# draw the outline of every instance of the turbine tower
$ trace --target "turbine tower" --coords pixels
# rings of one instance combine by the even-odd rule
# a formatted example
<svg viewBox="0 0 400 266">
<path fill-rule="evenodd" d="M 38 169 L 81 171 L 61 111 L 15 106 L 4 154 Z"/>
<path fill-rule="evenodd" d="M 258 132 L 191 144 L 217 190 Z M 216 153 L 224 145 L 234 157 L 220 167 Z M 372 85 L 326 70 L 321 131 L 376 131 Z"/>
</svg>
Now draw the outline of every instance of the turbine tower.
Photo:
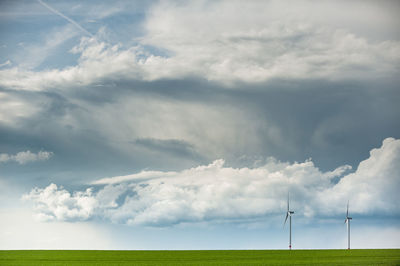
<svg viewBox="0 0 400 266">
<path fill-rule="evenodd" d="M 291 218 L 293 213 L 294 215 L 294 211 L 291 211 L 289 205 L 289 194 L 288 192 L 287 208 L 286 216 L 284 224 L 284 227 L 286 223 L 289 216 L 289 249 L 291 250 L 292 247 L 291 242 L 292 237 L 291 236 L 291 223 L 292 225 Z"/>
<path fill-rule="evenodd" d="M 352 218 L 353 217 L 349 217 L 349 201 L 347 204 L 347 209 L 345 223 L 347 223 L 347 227 L 348 241 L 348 250 L 350 250 L 350 221 Z"/>
</svg>

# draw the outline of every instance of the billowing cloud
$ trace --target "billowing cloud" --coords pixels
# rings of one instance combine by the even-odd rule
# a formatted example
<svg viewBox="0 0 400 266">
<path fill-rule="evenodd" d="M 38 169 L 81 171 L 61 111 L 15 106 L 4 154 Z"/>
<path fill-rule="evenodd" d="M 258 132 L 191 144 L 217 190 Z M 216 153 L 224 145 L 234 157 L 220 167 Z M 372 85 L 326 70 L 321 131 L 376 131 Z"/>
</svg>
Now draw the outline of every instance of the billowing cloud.
<svg viewBox="0 0 400 266">
<path fill-rule="evenodd" d="M 352 214 L 369 214 L 400 215 L 400 210 L 395 199 L 400 188 L 399 174 L 400 140 L 386 138 L 381 147 L 371 151 L 369 158 L 361 162 L 355 172 L 345 175 L 343 174 L 352 168 L 346 165 L 329 172 L 321 172 L 310 159 L 301 163 L 284 163 L 270 158 L 264 166 L 253 168 L 232 168 L 224 165 L 224 160 L 217 160 L 210 164 L 188 169 L 178 172 L 155 172 L 147 171 L 133 175 L 103 179 L 93 182 L 93 184 L 107 184 L 97 192 L 89 188 L 85 191 L 71 193 L 52 184 L 45 189 L 35 188 L 23 198 L 34 201 L 39 217 L 45 220 L 84 220 L 98 216 L 119 223 L 152 225 L 159 226 L 188 222 L 219 221 L 237 220 L 244 222 L 252 219 L 274 215 L 281 215 L 285 208 L 287 191 L 291 192 L 292 204 L 297 216 L 312 217 L 316 215 L 330 217 L 343 213 L 347 200 L 350 200 Z M 340 178 L 339 182 L 334 180 Z"/>
<path fill-rule="evenodd" d="M 48 160 L 53 154 L 53 152 L 44 151 L 40 151 L 37 153 L 32 153 L 31 151 L 27 150 L 28 151 L 18 152 L 18 153 L 14 155 L 10 155 L 6 153 L 1 153 L 0 156 L 0 163 L 4 162 L 3 163 L 12 161 L 17 162 L 20 164 L 24 164 L 29 162 L 42 161 Z"/>
<path fill-rule="evenodd" d="M 37 217 L 41 220 L 84 220 L 89 218 L 94 214 L 93 210 L 96 202 L 92 195 L 92 191 L 90 188 L 83 192 L 76 192 L 72 195 L 67 191 L 61 188 L 58 188 L 54 183 L 43 189 L 33 189 L 29 195 L 24 196 L 24 199 L 33 199 L 36 203 L 36 209 L 38 212 Z"/>
<path fill-rule="evenodd" d="M 147 65 L 157 69 L 157 73 L 166 73 L 162 66 L 167 64 L 172 75 L 182 75 L 185 68 L 186 75 L 201 75 L 207 79 L 225 82 L 237 81 L 254 82 L 266 81 L 276 78 L 312 78 L 340 79 L 358 76 L 368 77 L 367 72 L 376 77 L 397 71 L 400 53 L 399 43 L 389 41 L 374 43 L 344 27 L 335 27 L 326 23 L 322 26 L 314 13 L 330 15 L 332 6 L 322 4 L 311 7 L 309 0 L 302 3 L 310 9 L 280 1 L 261 2 L 257 1 L 242 2 L 220 1 L 209 5 L 204 2 L 199 1 L 186 5 L 179 5 L 163 2 L 152 9 L 146 24 L 148 33 L 143 42 L 165 49 L 172 55 L 161 65 L 161 61 L 157 58 L 152 59 Z M 339 4 L 336 8 L 346 8 Z"/>
<path fill-rule="evenodd" d="M 339 201 L 344 197 L 348 197 L 352 203 L 353 209 L 359 213 L 383 213 L 387 215 L 396 214 L 400 214 L 400 206 L 397 204 L 398 200 L 398 192 L 400 188 L 400 169 L 399 165 L 400 159 L 400 141 L 393 138 L 388 138 L 383 141 L 382 147 L 370 151 L 370 157 L 366 160 L 361 162 L 358 167 L 356 172 L 352 173 L 341 179 L 339 183 L 325 191 L 323 193 L 319 192 L 319 197 L 326 199 L 320 202 L 323 204 L 321 211 L 328 212 L 333 207 L 326 204 Z"/>
<path fill-rule="evenodd" d="M 75 66 L 38 72 L 25 71 L 17 67 L 0 71 L 1 81 L 0 85 L 16 89 L 43 90 L 55 88 L 93 84 L 107 80 L 125 79 L 151 81 L 163 79 L 181 79 L 194 77 L 232 85 L 236 82 L 263 82 L 275 79 L 323 79 L 334 80 L 382 78 L 395 75 L 399 71 L 400 53 L 400 42 L 389 39 L 371 41 L 368 37 L 346 25 L 334 26 L 339 24 L 339 19 L 330 23 L 320 24 L 321 18 L 311 14 L 316 13 L 331 13 L 332 5 L 323 3 L 316 8 L 304 9 L 290 3 L 266 2 L 251 1 L 245 2 L 220 1 L 210 4 L 199 1 L 180 5 L 169 2 L 161 2 L 150 9 L 143 24 L 145 33 L 134 46 L 129 47 L 98 41 L 96 37 L 82 38 L 81 43 L 73 48 L 72 52 L 80 54 L 79 62 Z M 347 8 L 339 3 L 334 9 L 340 10 Z M 306 7 L 311 3 L 305 0 Z M 352 17 L 345 12 L 347 18 Z"/>
</svg>

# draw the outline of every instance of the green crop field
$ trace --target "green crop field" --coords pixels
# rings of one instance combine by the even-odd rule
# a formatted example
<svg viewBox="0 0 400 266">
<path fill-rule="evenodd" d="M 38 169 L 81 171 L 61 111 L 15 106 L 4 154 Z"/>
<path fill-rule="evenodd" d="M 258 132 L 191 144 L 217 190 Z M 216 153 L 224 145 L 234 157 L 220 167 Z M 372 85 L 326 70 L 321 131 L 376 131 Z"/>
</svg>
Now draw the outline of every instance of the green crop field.
<svg viewBox="0 0 400 266">
<path fill-rule="evenodd" d="M 0 265 L 229 265 L 325 265 L 400 265 L 400 249 L 375 250 L 368 249 L 366 250 L 294 250 L 290 251 L 286 250 L 224 250 L 202 251 L 93 251 L 71 250 L 22 250 L 0 251 Z"/>
</svg>

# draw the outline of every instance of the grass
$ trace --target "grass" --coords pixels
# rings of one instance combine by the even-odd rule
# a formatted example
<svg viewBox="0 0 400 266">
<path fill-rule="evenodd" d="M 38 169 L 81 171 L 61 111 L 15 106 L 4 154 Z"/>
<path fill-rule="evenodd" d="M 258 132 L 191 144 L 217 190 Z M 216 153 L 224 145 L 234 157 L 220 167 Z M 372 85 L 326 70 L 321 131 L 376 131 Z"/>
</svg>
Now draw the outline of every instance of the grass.
<svg viewBox="0 0 400 266">
<path fill-rule="evenodd" d="M 286 250 L 218 250 L 208 251 L 204 250 L 200 251 L 106 251 L 72 250 L 20 250 L 0 251 L 0 265 L 115 265 L 325 265 L 400 265 L 400 249 L 369 249 L 367 250 L 295 250 L 290 251 Z"/>
</svg>

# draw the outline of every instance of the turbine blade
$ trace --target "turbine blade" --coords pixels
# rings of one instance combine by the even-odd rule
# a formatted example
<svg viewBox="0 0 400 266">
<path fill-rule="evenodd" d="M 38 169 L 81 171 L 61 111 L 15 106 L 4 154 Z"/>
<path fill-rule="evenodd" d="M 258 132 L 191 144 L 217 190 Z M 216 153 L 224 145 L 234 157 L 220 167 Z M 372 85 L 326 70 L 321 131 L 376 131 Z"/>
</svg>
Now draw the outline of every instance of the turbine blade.
<svg viewBox="0 0 400 266">
<path fill-rule="evenodd" d="M 348 200 L 347 207 L 346 217 L 348 217 L 349 207 L 349 202 Z"/>
<path fill-rule="evenodd" d="M 289 211 L 289 191 L 288 193 L 287 206 L 287 211 Z"/>
<path fill-rule="evenodd" d="M 284 223 L 284 227 L 286 223 L 289 215 L 290 214 L 286 213 L 286 217 Z"/>
</svg>

